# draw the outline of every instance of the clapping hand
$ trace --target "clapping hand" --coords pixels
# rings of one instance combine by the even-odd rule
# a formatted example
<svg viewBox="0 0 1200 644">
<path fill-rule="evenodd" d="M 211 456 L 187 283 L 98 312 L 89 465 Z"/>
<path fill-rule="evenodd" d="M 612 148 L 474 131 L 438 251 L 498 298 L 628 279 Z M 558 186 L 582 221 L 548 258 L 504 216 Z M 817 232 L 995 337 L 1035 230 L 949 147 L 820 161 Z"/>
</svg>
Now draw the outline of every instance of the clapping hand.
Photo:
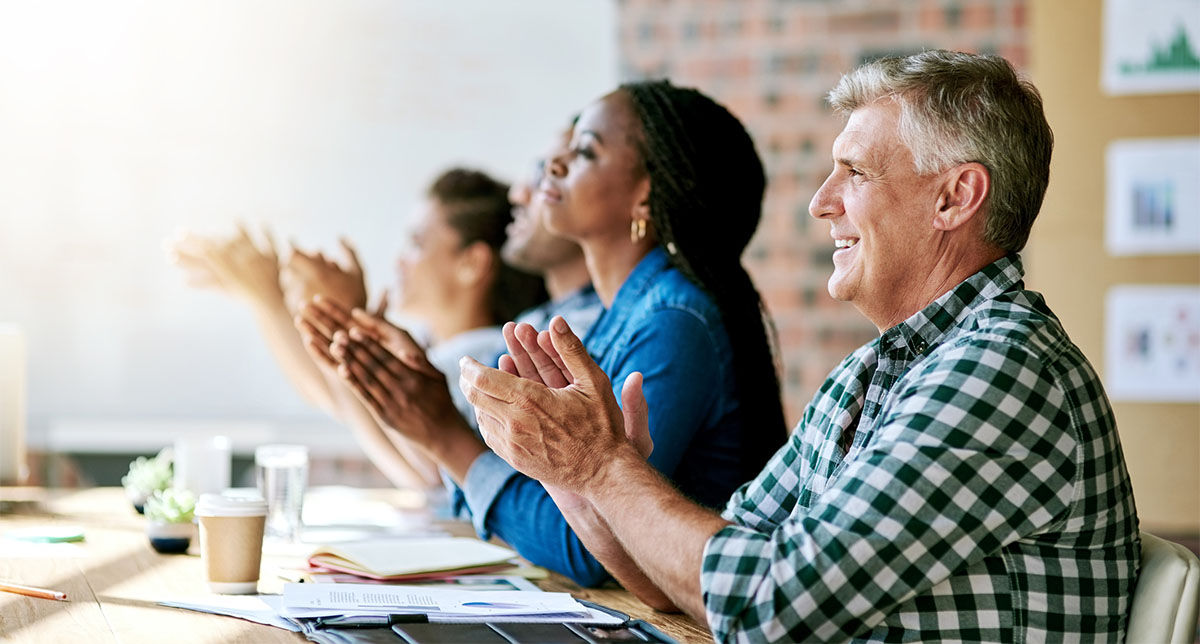
<svg viewBox="0 0 1200 644">
<path fill-rule="evenodd" d="M 426 363 L 423 352 L 407 333 L 382 319 L 382 310 L 371 313 L 357 309 L 351 310 L 336 300 L 318 294 L 299 308 L 293 320 L 310 355 L 320 363 L 336 370 L 340 363 L 330 351 L 336 338 L 349 333 L 356 320 L 360 326 L 368 329 L 387 346 L 396 348 L 398 353 L 404 350 L 417 363 Z M 386 296 L 381 296 L 382 307 L 386 307 Z"/>
<path fill-rule="evenodd" d="M 308 253 L 292 245 L 292 251 L 282 271 L 280 278 L 289 310 L 297 313 L 300 307 L 317 295 L 337 302 L 346 308 L 365 308 L 368 301 L 363 270 L 353 246 L 344 238 L 339 241 L 344 257 L 342 262 L 335 261 L 318 252 Z M 381 313 L 386 307 L 386 296 L 383 304 L 376 309 Z"/>
<path fill-rule="evenodd" d="M 499 370 L 557 389 L 574 383 L 574 377 L 555 347 L 549 330 L 538 331 L 530 324 L 509 322 L 502 329 L 508 353 L 500 357 Z M 621 402 L 627 439 L 633 443 L 643 458 L 648 458 L 653 449 L 653 442 L 648 429 L 648 416 L 646 402 L 642 394 L 642 374 L 634 371 L 626 379 L 622 386 Z M 585 355 L 590 363 L 591 357 Z"/>
<path fill-rule="evenodd" d="M 188 234 L 168 245 L 168 253 L 172 262 L 184 269 L 189 284 L 202 287 L 215 287 L 245 298 L 256 304 L 270 302 L 281 297 L 279 261 L 270 229 L 264 228 L 262 242 L 255 242 L 243 226 L 239 225 L 237 234 L 228 239 L 209 238 Z"/>
<path fill-rule="evenodd" d="M 488 446 L 518 470 L 546 484 L 577 494 L 598 480 L 604 461 L 619 451 L 632 451 L 644 459 L 641 449 L 649 449 L 646 408 L 641 392 L 641 374 L 632 374 L 623 385 L 622 396 L 625 412 L 617 405 L 608 377 L 595 363 L 561 317 L 555 317 L 547 334 L 549 351 L 541 344 L 539 335 L 519 325 L 506 330 L 506 340 L 516 339 L 500 369 L 491 369 L 469 358 L 463 358 L 460 386 L 477 411 L 480 429 Z M 627 437 L 627 429 L 636 440 L 640 448 Z"/>
<path fill-rule="evenodd" d="M 177 238 L 163 243 L 168 257 L 168 261 L 182 270 L 186 284 L 191 287 L 220 289 L 225 287 L 218 273 L 212 265 L 209 256 L 211 249 L 218 242 L 214 240 L 189 233 L 184 233 Z"/>
<path fill-rule="evenodd" d="M 381 424 L 426 447 L 431 446 L 446 428 L 464 425 L 451 398 L 444 375 L 429 362 L 423 350 L 408 333 L 378 316 L 359 309 L 350 310 L 327 298 L 317 297 L 303 308 L 297 322 L 311 354 L 332 367 Z"/>
</svg>

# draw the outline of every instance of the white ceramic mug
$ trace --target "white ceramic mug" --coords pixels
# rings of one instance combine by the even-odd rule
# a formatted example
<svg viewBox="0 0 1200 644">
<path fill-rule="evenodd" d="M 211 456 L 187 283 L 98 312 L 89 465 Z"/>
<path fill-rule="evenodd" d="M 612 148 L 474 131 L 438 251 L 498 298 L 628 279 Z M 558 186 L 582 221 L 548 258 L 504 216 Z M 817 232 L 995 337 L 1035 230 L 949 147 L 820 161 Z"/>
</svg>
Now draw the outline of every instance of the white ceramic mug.
<svg viewBox="0 0 1200 644">
<path fill-rule="evenodd" d="M 226 436 L 181 437 L 175 441 L 173 453 L 174 472 L 173 479 L 173 488 L 190 490 L 197 498 L 206 493 L 220 493 L 231 485 L 231 440 Z"/>
<path fill-rule="evenodd" d="M 25 404 L 26 352 L 24 338 L 18 326 L 0 324 L 0 485 L 10 485 L 21 484 L 26 480 L 27 474 L 25 439 Z"/>
</svg>

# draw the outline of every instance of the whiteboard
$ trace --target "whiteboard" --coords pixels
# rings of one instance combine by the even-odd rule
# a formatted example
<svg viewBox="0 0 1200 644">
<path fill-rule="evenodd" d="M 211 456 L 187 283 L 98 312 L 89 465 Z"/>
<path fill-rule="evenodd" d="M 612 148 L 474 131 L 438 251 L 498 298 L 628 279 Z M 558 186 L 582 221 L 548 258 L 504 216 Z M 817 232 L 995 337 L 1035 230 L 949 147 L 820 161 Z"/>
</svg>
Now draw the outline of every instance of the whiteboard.
<svg viewBox="0 0 1200 644">
<path fill-rule="evenodd" d="M 219 294 L 189 289 L 165 261 L 161 241 L 181 228 L 213 233 L 230 231 L 236 218 L 269 222 L 282 238 L 331 249 L 340 233 L 358 242 L 372 293 L 392 282 L 394 261 L 422 189 L 450 164 L 470 164 L 510 180 L 523 173 L 572 114 L 617 83 L 616 8 L 610 0 L 498 2 L 467 0 L 297 2 L 292 0 L 177 2 L 53 0 L 0 3 L 0 322 L 20 325 L 27 339 L 29 427 L 32 433 L 63 418 L 258 418 L 312 420 L 316 417 L 277 371 L 244 306 Z"/>
</svg>

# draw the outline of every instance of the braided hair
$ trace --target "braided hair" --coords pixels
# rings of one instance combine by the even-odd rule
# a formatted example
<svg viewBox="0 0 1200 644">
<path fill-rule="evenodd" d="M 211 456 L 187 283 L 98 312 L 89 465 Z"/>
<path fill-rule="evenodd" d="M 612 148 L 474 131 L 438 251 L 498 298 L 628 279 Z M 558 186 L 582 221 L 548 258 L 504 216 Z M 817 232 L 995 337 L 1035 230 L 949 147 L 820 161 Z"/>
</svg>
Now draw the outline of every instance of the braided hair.
<svg viewBox="0 0 1200 644">
<path fill-rule="evenodd" d="M 752 140 L 740 121 L 725 108 L 695 89 L 678 87 L 665 80 L 624 84 L 620 88 L 630 99 L 643 131 L 637 146 L 650 181 L 649 216 L 659 244 L 666 247 L 674 267 L 713 298 L 720 311 L 732 348 L 736 389 L 744 425 L 748 429 L 742 461 L 748 479 L 753 477 L 787 438 L 780 394 L 780 383 L 768 330 L 774 328 L 759 294 L 740 259 L 760 220 L 766 180 L 763 167 Z"/>
</svg>

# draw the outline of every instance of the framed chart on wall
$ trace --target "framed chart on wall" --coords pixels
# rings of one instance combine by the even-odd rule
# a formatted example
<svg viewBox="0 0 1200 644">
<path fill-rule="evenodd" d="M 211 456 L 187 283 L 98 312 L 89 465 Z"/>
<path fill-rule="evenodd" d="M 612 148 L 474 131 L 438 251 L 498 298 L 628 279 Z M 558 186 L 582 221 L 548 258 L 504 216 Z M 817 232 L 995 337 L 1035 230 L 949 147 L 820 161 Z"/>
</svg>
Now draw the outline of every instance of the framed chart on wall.
<svg viewBox="0 0 1200 644">
<path fill-rule="evenodd" d="M 1200 286 L 1183 286 L 1121 285 L 1109 290 L 1106 303 L 1105 358 L 1105 381 L 1108 394 L 1114 401 L 1131 402 L 1200 402 Z"/>
<path fill-rule="evenodd" d="M 1200 91 L 1200 3 L 1195 0 L 1105 0 L 1101 86 L 1106 93 L 1115 95 L 1190 92 Z"/>
<path fill-rule="evenodd" d="M 1131 139 L 1114 141 L 1108 147 L 1106 155 L 1106 246 L 1109 253 L 1116 256 L 1200 253 L 1200 164 L 1200 138 L 1185 137 L 1165 139 Z"/>
</svg>

